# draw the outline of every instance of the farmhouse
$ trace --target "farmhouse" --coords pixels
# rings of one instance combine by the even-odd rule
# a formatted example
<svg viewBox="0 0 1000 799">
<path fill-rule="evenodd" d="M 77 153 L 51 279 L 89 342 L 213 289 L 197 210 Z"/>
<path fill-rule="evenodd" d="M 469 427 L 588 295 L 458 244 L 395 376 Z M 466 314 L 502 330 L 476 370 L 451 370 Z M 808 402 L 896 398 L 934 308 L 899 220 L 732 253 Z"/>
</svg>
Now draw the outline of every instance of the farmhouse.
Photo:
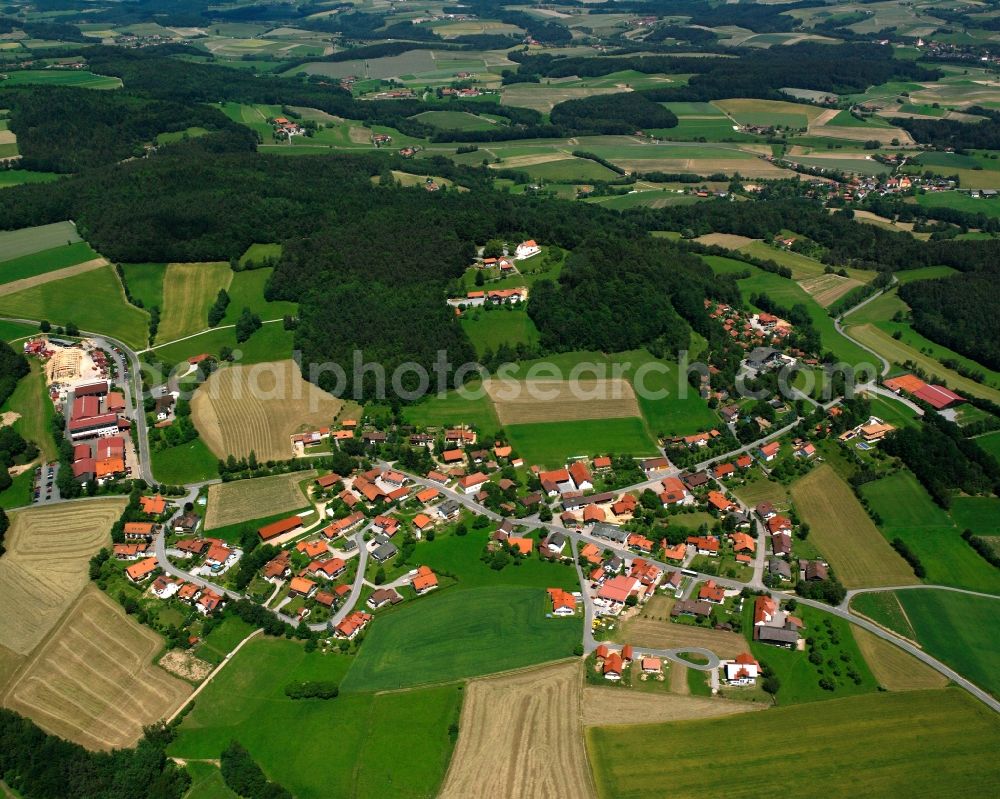
<svg viewBox="0 0 1000 799">
<path fill-rule="evenodd" d="M 335 628 L 335 632 L 337 636 L 348 640 L 355 638 L 367 625 L 372 619 L 372 615 L 359 611 L 355 611 L 350 614 L 339 624 Z"/>
<path fill-rule="evenodd" d="M 759 663 L 748 653 L 742 653 L 733 660 L 723 662 L 726 682 L 731 685 L 754 685 L 759 673 Z"/>
<path fill-rule="evenodd" d="M 202 589 L 202 591 L 195 604 L 196 609 L 203 615 L 210 615 L 224 600 L 223 596 L 208 588 Z"/>
<path fill-rule="evenodd" d="M 687 543 L 695 546 L 698 554 L 710 556 L 717 556 L 719 549 L 719 539 L 713 536 L 689 536 L 686 540 Z"/>
<path fill-rule="evenodd" d="M 626 602 L 630 596 L 634 595 L 638 598 L 645 592 L 638 580 L 633 577 L 622 575 L 618 575 L 605 581 L 598 591 L 595 601 L 598 613 L 602 615 L 618 615 L 624 607 Z"/>
<path fill-rule="evenodd" d="M 295 549 L 299 552 L 304 554 L 311 559 L 315 559 L 329 551 L 329 547 L 325 542 L 316 540 L 310 541 L 301 541 L 297 543 Z"/>
<path fill-rule="evenodd" d="M 704 601 L 684 600 L 678 600 L 671 609 L 670 613 L 671 617 L 688 616 L 706 618 L 711 617 L 712 607 L 709 603 Z"/>
<path fill-rule="evenodd" d="M 485 483 L 489 482 L 489 477 L 480 472 L 475 473 L 459 479 L 459 486 L 466 495 L 476 494 Z"/>
<path fill-rule="evenodd" d="M 597 537 L 604 538 L 620 545 L 625 545 L 629 537 L 629 533 L 616 526 L 604 523 L 596 523 L 591 533 Z"/>
<path fill-rule="evenodd" d="M 148 552 L 149 546 L 148 542 L 144 541 L 140 542 L 125 544 L 115 544 L 113 547 L 113 554 L 116 559 L 121 560 L 134 560 L 144 556 Z"/>
<path fill-rule="evenodd" d="M 369 597 L 366 604 L 372 609 L 377 609 L 387 604 L 396 605 L 404 600 L 393 588 L 378 588 Z"/>
<path fill-rule="evenodd" d="M 165 511 L 167 504 L 167 500 L 159 495 L 152 497 L 144 496 L 140 498 L 140 507 L 143 512 L 150 515 L 158 516 Z"/>
<path fill-rule="evenodd" d="M 290 573 L 290 552 L 283 550 L 264 566 L 262 573 L 264 578 L 271 581 L 277 581 L 288 577 Z"/>
<path fill-rule="evenodd" d="M 534 256 L 540 253 L 541 250 L 537 243 L 533 240 L 527 240 L 517 245 L 515 252 L 515 258 L 518 260 L 523 260 Z"/>
<path fill-rule="evenodd" d="M 332 539 L 345 534 L 363 524 L 365 520 L 365 516 L 360 512 L 355 512 L 345 517 L 334 521 L 321 532 L 327 539 Z"/>
<path fill-rule="evenodd" d="M 758 451 L 758 455 L 760 459 L 766 462 L 772 462 L 777 455 L 780 449 L 780 442 L 775 441 L 761 446 Z"/>
<path fill-rule="evenodd" d="M 698 599 L 715 604 L 722 604 L 725 599 L 725 593 L 723 588 L 719 586 L 713 580 L 709 580 L 699 589 Z"/>
<path fill-rule="evenodd" d="M 559 588 L 549 588 L 547 589 L 552 605 L 552 611 L 554 615 L 564 616 L 569 615 L 573 615 L 575 612 L 576 601 L 572 594 Z"/>
<path fill-rule="evenodd" d="M 126 540 L 143 540 L 148 541 L 152 539 L 155 531 L 155 527 L 153 523 L 143 522 L 126 522 L 123 527 L 123 534 Z"/>
<path fill-rule="evenodd" d="M 641 468 L 647 476 L 649 476 L 657 472 L 664 471 L 670 468 L 670 463 L 668 459 L 663 457 L 642 460 Z"/>
<path fill-rule="evenodd" d="M 426 565 L 422 565 L 417 569 L 415 574 L 411 581 L 411 585 L 417 595 L 422 595 L 438 587 L 438 579 L 434 572 Z"/>
<path fill-rule="evenodd" d="M 302 596 L 309 599 L 317 590 L 317 584 L 313 581 L 301 576 L 297 576 L 292 579 L 289 585 L 289 596 Z"/>
<path fill-rule="evenodd" d="M 258 534 L 262 541 L 269 541 L 279 536 L 300 530 L 302 527 L 302 520 L 300 516 L 295 515 L 268 524 L 258 529 Z"/>
<path fill-rule="evenodd" d="M 312 561 L 307 567 L 306 571 L 313 576 L 320 576 L 329 579 L 334 579 L 343 573 L 346 569 L 346 563 L 341 559 L 336 557 L 323 560 Z"/>
<path fill-rule="evenodd" d="M 142 582 L 150 576 L 158 567 L 158 563 L 156 557 L 149 557 L 126 568 L 125 572 L 127 577 L 131 582 L 136 583 Z"/>
<path fill-rule="evenodd" d="M 728 512 L 739 508 L 722 493 L 717 491 L 710 491 L 707 496 L 707 500 L 710 507 L 722 512 Z"/>
</svg>

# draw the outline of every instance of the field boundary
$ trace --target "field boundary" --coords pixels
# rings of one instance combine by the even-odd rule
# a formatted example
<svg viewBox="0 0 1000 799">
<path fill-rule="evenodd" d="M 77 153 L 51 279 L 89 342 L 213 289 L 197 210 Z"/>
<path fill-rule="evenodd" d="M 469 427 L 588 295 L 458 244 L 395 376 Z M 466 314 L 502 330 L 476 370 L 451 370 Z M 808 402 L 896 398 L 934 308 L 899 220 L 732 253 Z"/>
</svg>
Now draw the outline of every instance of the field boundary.
<svg viewBox="0 0 1000 799">
<path fill-rule="evenodd" d="M 82 263 L 30 277 L 24 278 L 0 285 L 0 296 L 4 296 L 17 293 L 37 286 L 71 277 L 98 269 L 109 264 L 106 258 L 100 257 Z"/>
</svg>

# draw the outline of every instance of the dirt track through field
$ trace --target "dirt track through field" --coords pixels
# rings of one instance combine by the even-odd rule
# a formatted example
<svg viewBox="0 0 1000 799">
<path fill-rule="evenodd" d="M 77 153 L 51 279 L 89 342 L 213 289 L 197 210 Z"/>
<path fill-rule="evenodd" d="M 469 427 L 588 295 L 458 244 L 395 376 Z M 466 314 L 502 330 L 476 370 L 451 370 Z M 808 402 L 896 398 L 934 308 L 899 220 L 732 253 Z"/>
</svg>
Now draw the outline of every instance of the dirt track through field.
<svg viewBox="0 0 1000 799">
<path fill-rule="evenodd" d="M 636 417 L 641 414 L 631 384 L 624 379 L 537 380 L 519 381 L 487 380 L 483 386 L 494 403 L 501 425 L 544 422 Z"/>
<path fill-rule="evenodd" d="M 7 283 L 0 286 L 0 296 L 5 296 L 29 289 L 49 282 L 53 282 L 98 269 L 109 264 L 103 257 L 94 259 L 75 265 Z"/>
<path fill-rule="evenodd" d="M 583 678 L 580 662 L 571 662 L 497 677 L 474 680 L 468 684 L 460 721 L 460 735 L 439 799 L 510 799 L 549 799 L 554 796 L 584 799 L 595 796 L 581 727 Z"/>
<path fill-rule="evenodd" d="M 87 565 L 88 559 L 110 541 L 110 529 L 123 510 L 126 499 L 116 500 L 97 500 L 21 510 L 11 514 L 12 523 L 6 537 L 6 552 L 0 562 L 0 644 L 21 655 L 29 654 L 52 628 L 88 582 Z"/>
<path fill-rule="evenodd" d="M 291 360 L 228 367 L 218 370 L 197 391 L 191 401 L 192 416 L 196 426 L 209 448 L 221 459 L 231 454 L 242 457 L 253 451 L 259 460 L 282 460 L 292 457 L 290 436 L 295 433 L 330 425 L 343 405 L 342 401 L 303 380 L 297 365 Z"/>
<path fill-rule="evenodd" d="M 656 723 L 708 718 L 766 709 L 766 704 L 714 698 L 684 696 L 668 693 L 659 695 L 610 687 L 587 686 L 583 692 L 583 722 L 585 726 L 603 726 L 619 724 Z"/>
<path fill-rule="evenodd" d="M 96 750 L 133 746 L 141 736 L 143 727 L 169 715 L 191 692 L 191 687 L 150 662 L 164 644 L 159 636 L 126 616 L 121 608 L 95 587 L 89 585 L 70 612 L 17 678 L 4 697 L 4 705 L 32 719 L 46 730 Z"/>
<path fill-rule="evenodd" d="M 308 502 L 297 483 L 316 475 L 316 471 L 305 471 L 282 475 L 216 484 L 209 487 L 208 504 L 205 516 L 205 529 L 209 530 L 288 511 L 298 510 L 307 506 Z"/>
</svg>

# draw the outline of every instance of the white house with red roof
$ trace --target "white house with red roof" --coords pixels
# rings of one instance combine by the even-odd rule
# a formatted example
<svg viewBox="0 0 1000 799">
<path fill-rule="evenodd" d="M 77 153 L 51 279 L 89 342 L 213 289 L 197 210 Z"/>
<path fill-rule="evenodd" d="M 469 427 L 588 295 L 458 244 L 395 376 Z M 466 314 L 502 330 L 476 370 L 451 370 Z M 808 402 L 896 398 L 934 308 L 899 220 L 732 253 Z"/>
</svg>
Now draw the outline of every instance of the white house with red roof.
<svg viewBox="0 0 1000 799">
<path fill-rule="evenodd" d="M 724 670 L 726 682 L 731 685 L 754 685 L 759 674 L 760 666 L 750 653 L 743 652 L 733 660 L 723 661 L 722 666 Z"/>
<path fill-rule="evenodd" d="M 517 245 L 515 252 L 515 258 L 518 260 L 523 260 L 535 256 L 541 252 L 539 245 L 533 240 L 527 240 Z"/>
</svg>

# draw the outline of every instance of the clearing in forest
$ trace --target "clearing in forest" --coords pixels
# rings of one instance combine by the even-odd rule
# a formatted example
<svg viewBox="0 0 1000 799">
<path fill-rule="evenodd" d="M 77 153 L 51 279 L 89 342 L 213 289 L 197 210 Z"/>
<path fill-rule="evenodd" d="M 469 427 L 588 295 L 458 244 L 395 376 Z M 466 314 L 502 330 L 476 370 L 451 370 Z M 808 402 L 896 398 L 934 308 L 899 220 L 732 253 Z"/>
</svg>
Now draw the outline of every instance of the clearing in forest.
<svg viewBox="0 0 1000 799">
<path fill-rule="evenodd" d="M 254 452 L 258 460 L 286 460 L 292 456 L 290 437 L 294 433 L 331 425 L 344 403 L 303 379 L 296 363 L 292 359 L 247 365 L 230 366 L 216 371 L 196 392 L 191 402 L 193 420 L 205 443 L 220 459 L 232 454 L 240 458 Z"/>
<path fill-rule="evenodd" d="M 208 263 L 170 263 L 166 268 L 163 285 L 163 305 L 160 323 L 157 332 L 157 342 L 167 342 L 208 329 L 207 315 L 220 290 L 228 288 L 234 274 L 227 263 Z"/>
</svg>

